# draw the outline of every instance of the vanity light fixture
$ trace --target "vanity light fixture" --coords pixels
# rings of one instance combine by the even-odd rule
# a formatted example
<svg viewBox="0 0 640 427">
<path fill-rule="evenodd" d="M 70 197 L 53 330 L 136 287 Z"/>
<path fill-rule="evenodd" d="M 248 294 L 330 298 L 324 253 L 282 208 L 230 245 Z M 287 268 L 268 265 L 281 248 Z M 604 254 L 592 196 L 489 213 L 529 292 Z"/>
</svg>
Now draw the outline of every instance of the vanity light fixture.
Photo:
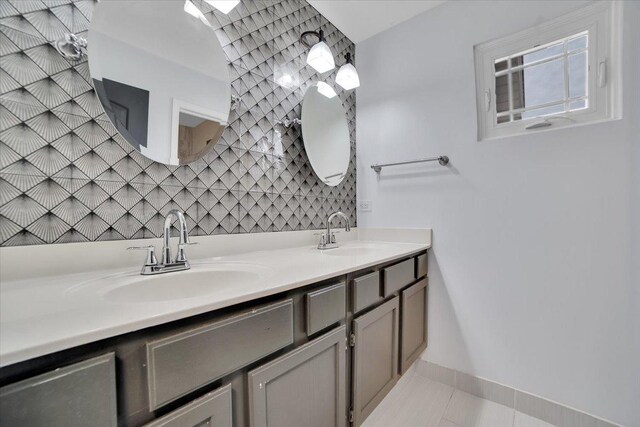
<svg viewBox="0 0 640 427">
<path fill-rule="evenodd" d="M 301 34 L 300 41 L 306 46 L 311 48 L 306 60 L 307 64 L 314 68 L 319 73 L 323 73 L 335 68 L 335 63 L 332 52 L 327 44 L 326 44 L 323 31 L 319 30 L 320 31 L 308 31 Z M 309 43 L 308 38 L 316 38 L 317 42 L 314 44 Z"/>
<path fill-rule="evenodd" d="M 318 92 L 326 97 L 330 99 L 335 97 L 337 94 L 331 86 L 324 82 L 318 82 L 317 85 Z"/>
<path fill-rule="evenodd" d="M 340 67 L 336 77 L 336 83 L 346 90 L 354 89 L 360 86 L 359 76 L 356 69 L 352 63 L 351 55 L 352 54 L 348 53 L 345 55 L 346 63 Z"/>
<path fill-rule="evenodd" d="M 240 3 L 240 0 L 205 0 L 208 4 L 224 14 L 228 14 L 232 10 Z"/>
</svg>

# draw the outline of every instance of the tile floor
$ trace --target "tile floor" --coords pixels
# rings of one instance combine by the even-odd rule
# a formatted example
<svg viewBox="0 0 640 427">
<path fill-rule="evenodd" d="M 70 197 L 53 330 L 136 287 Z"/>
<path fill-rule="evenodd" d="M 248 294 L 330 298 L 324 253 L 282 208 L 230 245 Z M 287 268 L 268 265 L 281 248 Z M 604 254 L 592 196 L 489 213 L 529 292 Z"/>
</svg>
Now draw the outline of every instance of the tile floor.
<svg viewBox="0 0 640 427">
<path fill-rule="evenodd" d="M 448 385 L 433 381 L 413 370 L 401 378 L 399 382 L 368 418 L 363 422 L 363 427 L 507 427 L 552 427 L 552 425 L 538 419 L 516 411 L 512 408 L 462 392 Z"/>
</svg>

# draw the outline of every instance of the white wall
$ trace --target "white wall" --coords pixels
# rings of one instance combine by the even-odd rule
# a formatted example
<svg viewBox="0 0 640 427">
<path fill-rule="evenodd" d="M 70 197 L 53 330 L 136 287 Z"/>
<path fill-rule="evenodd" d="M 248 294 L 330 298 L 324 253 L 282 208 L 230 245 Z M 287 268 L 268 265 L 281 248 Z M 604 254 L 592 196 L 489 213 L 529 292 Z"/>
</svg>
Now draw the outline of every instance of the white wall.
<svg viewBox="0 0 640 427">
<path fill-rule="evenodd" d="M 473 49 L 474 44 L 513 33 L 580 7 L 587 2 L 537 1 L 455 1 L 451 1 L 357 45 L 357 65 L 362 84 L 358 91 L 358 199 L 373 201 L 373 212 L 357 214 L 360 227 L 433 227 L 435 245 L 430 257 L 429 348 L 423 357 L 433 362 L 497 381 L 629 426 L 640 426 L 640 224 L 640 143 L 639 106 L 640 2 L 626 2 L 624 13 L 624 119 L 618 121 L 477 143 Z M 447 169 L 434 164 L 385 169 L 378 179 L 369 166 L 373 163 L 417 158 L 440 154 L 450 155 L 452 166 Z"/>
</svg>

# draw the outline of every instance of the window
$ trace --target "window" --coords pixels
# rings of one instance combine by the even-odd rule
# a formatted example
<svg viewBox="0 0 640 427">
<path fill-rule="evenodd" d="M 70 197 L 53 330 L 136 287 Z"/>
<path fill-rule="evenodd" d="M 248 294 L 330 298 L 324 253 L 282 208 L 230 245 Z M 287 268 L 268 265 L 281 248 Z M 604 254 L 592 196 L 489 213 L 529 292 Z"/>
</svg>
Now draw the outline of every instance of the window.
<svg viewBox="0 0 640 427">
<path fill-rule="evenodd" d="M 497 124 L 548 116 L 588 108 L 587 64 L 588 60 L 588 31 L 523 52 L 495 60 L 495 76 L 496 120 Z"/>
<path fill-rule="evenodd" d="M 514 135 L 524 133 L 618 118 L 620 114 L 618 90 L 620 82 L 617 51 L 619 43 L 617 33 L 621 5 L 616 2 L 599 2 L 571 14 L 511 36 L 475 46 L 478 130 L 480 140 Z"/>
</svg>

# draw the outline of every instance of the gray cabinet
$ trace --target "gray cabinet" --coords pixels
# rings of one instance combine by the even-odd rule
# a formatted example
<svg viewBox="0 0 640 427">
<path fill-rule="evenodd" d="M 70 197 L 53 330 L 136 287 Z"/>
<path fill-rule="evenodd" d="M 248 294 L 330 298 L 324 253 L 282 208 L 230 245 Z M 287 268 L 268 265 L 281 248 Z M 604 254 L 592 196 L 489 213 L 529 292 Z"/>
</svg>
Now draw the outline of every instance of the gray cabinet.
<svg viewBox="0 0 640 427">
<path fill-rule="evenodd" d="M 383 270 L 384 284 L 384 297 L 387 297 L 395 293 L 415 280 L 415 260 L 412 258 L 386 268 Z"/>
<path fill-rule="evenodd" d="M 0 369 L 0 381 L 5 384 L 18 378 L 28 379 L 0 387 L 0 426 L 68 426 L 233 427 L 332 427 L 359 426 L 395 385 L 400 375 L 421 355 L 427 344 L 427 254 L 420 252 L 375 266 L 265 298 L 117 337 L 60 352 L 20 366 Z M 109 354 L 66 366 L 83 354 L 94 354 L 96 347 Z M 227 385 L 211 392 L 221 382 Z"/>
<path fill-rule="evenodd" d="M 36 376 L 23 381 L 0 388 L 0 424 L 4 427 L 24 427 L 33 426 L 61 427 L 86 426 L 117 426 L 116 382 L 115 373 L 115 358 L 113 353 L 104 355 Z"/>
<path fill-rule="evenodd" d="M 281 302 L 254 309 L 239 315 L 151 342 L 147 343 L 147 361 L 149 400 L 150 409 L 154 410 L 173 400 L 237 370 L 293 343 L 293 303 L 291 298 Z"/>
<path fill-rule="evenodd" d="M 294 426 L 317 427 L 344 427 L 346 423 L 345 383 L 346 349 L 346 327 L 342 326 L 294 350 L 279 358 L 248 373 L 248 382 L 250 425 L 254 427 L 289 427 Z"/>
<path fill-rule="evenodd" d="M 374 272 L 363 276 L 353 279 L 353 312 L 356 313 L 381 301 L 382 297 L 380 290 L 380 272 Z"/>
<path fill-rule="evenodd" d="M 426 253 L 416 257 L 416 277 L 418 278 L 426 276 L 428 273 L 428 257 Z"/>
<path fill-rule="evenodd" d="M 427 279 L 424 279 L 404 290 L 401 294 L 401 333 L 400 356 L 401 373 L 405 372 L 427 347 L 427 297 L 428 293 L 427 284 Z"/>
<path fill-rule="evenodd" d="M 232 390 L 230 385 L 226 385 L 192 402 L 185 406 L 162 417 L 146 425 L 146 427 L 232 427 Z"/>
<path fill-rule="evenodd" d="M 399 300 L 397 296 L 369 312 L 353 320 L 353 365 L 352 369 L 353 383 L 352 409 L 354 426 L 359 426 L 397 382 L 398 377 L 399 309 Z"/>
<path fill-rule="evenodd" d="M 337 323 L 345 318 L 346 308 L 346 287 L 344 282 L 338 284 L 320 289 L 306 294 L 306 327 L 308 335 L 312 335 L 328 327 Z"/>
</svg>

